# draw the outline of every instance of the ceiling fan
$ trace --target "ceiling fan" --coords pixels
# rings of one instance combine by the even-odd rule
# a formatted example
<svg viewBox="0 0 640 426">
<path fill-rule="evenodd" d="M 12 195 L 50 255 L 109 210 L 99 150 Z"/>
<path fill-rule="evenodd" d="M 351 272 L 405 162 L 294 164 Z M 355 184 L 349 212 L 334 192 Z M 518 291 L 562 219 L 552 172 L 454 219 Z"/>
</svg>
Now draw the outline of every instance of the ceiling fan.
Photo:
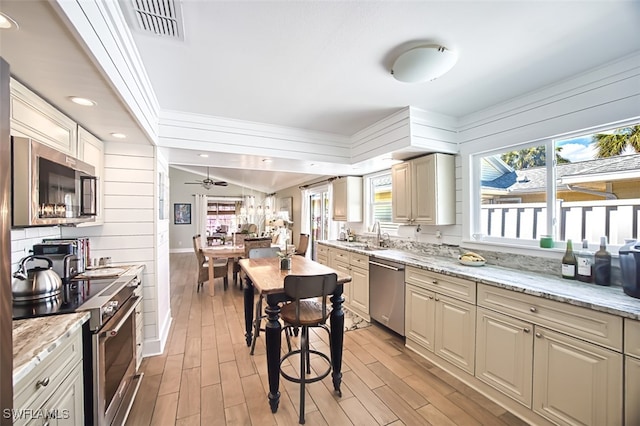
<svg viewBox="0 0 640 426">
<path fill-rule="evenodd" d="M 213 186 L 226 186 L 229 184 L 225 181 L 216 181 L 212 180 L 209 176 L 209 167 L 207 167 L 207 177 L 201 181 L 191 182 L 185 182 L 185 184 L 198 184 L 202 186 L 204 188 L 208 190 Z"/>
</svg>

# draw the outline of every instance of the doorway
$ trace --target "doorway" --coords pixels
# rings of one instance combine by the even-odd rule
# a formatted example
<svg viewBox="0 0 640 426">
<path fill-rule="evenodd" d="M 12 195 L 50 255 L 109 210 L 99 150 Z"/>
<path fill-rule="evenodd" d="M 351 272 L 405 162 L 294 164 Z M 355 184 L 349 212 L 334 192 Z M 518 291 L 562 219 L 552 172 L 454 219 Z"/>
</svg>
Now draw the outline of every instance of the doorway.
<svg viewBox="0 0 640 426">
<path fill-rule="evenodd" d="M 316 188 L 312 189 L 309 195 L 310 228 L 311 248 L 311 258 L 315 260 L 316 259 L 317 241 L 329 239 L 329 225 L 330 217 L 329 210 L 330 206 L 329 199 L 329 193 L 328 188 L 324 187 L 325 188 Z"/>
</svg>

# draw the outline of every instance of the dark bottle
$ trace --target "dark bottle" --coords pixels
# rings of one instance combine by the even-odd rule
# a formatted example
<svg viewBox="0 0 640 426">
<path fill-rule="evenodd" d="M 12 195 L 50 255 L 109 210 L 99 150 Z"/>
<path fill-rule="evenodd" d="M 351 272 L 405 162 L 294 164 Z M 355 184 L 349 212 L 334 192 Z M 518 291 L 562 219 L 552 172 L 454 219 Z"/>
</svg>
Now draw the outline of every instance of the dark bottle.
<svg viewBox="0 0 640 426">
<path fill-rule="evenodd" d="M 611 257 L 610 253 L 606 250 L 607 240 L 606 236 L 601 238 L 600 245 L 600 249 L 595 253 L 594 258 L 594 280 L 596 284 L 606 286 L 610 285 L 611 269 Z"/>
<path fill-rule="evenodd" d="M 572 241 L 569 239 L 566 244 L 566 250 L 564 255 L 562 258 L 562 277 L 566 279 L 575 279 L 576 277 L 577 260 L 572 247 Z"/>
<path fill-rule="evenodd" d="M 576 253 L 577 269 L 576 278 L 580 281 L 589 283 L 593 281 L 593 270 L 594 256 L 593 252 L 589 251 L 588 242 L 585 238 L 582 245 L 582 249 Z"/>
</svg>

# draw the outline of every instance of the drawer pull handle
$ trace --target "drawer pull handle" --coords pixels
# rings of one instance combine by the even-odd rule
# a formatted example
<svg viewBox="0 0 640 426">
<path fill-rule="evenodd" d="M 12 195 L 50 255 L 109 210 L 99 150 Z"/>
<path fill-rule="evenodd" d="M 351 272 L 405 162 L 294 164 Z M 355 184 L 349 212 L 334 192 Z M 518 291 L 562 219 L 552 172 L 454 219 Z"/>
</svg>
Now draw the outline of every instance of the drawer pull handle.
<svg viewBox="0 0 640 426">
<path fill-rule="evenodd" d="M 49 382 L 50 382 L 50 378 L 48 377 L 44 377 L 46 378 L 37 381 L 36 384 L 37 387 L 44 387 L 48 386 Z"/>
<path fill-rule="evenodd" d="M 544 336 L 540 333 L 538 332 L 534 334 L 536 335 L 535 336 L 538 338 L 542 338 Z"/>
<path fill-rule="evenodd" d="M 535 307 L 530 307 L 530 311 L 534 313 L 537 312 L 537 308 Z"/>
<path fill-rule="evenodd" d="M 530 331 L 530 329 L 528 328 L 524 328 L 523 331 L 525 333 L 529 333 Z"/>
</svg>

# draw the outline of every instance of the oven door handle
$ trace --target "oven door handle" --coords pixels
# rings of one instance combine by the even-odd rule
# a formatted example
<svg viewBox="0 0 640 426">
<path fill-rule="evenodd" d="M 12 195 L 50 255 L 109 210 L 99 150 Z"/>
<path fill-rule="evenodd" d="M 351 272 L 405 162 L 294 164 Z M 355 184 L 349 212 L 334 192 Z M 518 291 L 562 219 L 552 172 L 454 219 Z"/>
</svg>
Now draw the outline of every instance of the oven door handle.
<svg viewBox="0 0 640 426">
<path fill-rule="evenodd" d="M 131 297 L 131 305 L 123 315 L 121 315 L 121 318 L 114 328 L 110 328 L 100 333 L 102 338 L 108 339 L 117 335 L 119 331 L 125 323 L 126 321 L 135 310 L 141 301 L 141 297 Z"/>
</svg>

